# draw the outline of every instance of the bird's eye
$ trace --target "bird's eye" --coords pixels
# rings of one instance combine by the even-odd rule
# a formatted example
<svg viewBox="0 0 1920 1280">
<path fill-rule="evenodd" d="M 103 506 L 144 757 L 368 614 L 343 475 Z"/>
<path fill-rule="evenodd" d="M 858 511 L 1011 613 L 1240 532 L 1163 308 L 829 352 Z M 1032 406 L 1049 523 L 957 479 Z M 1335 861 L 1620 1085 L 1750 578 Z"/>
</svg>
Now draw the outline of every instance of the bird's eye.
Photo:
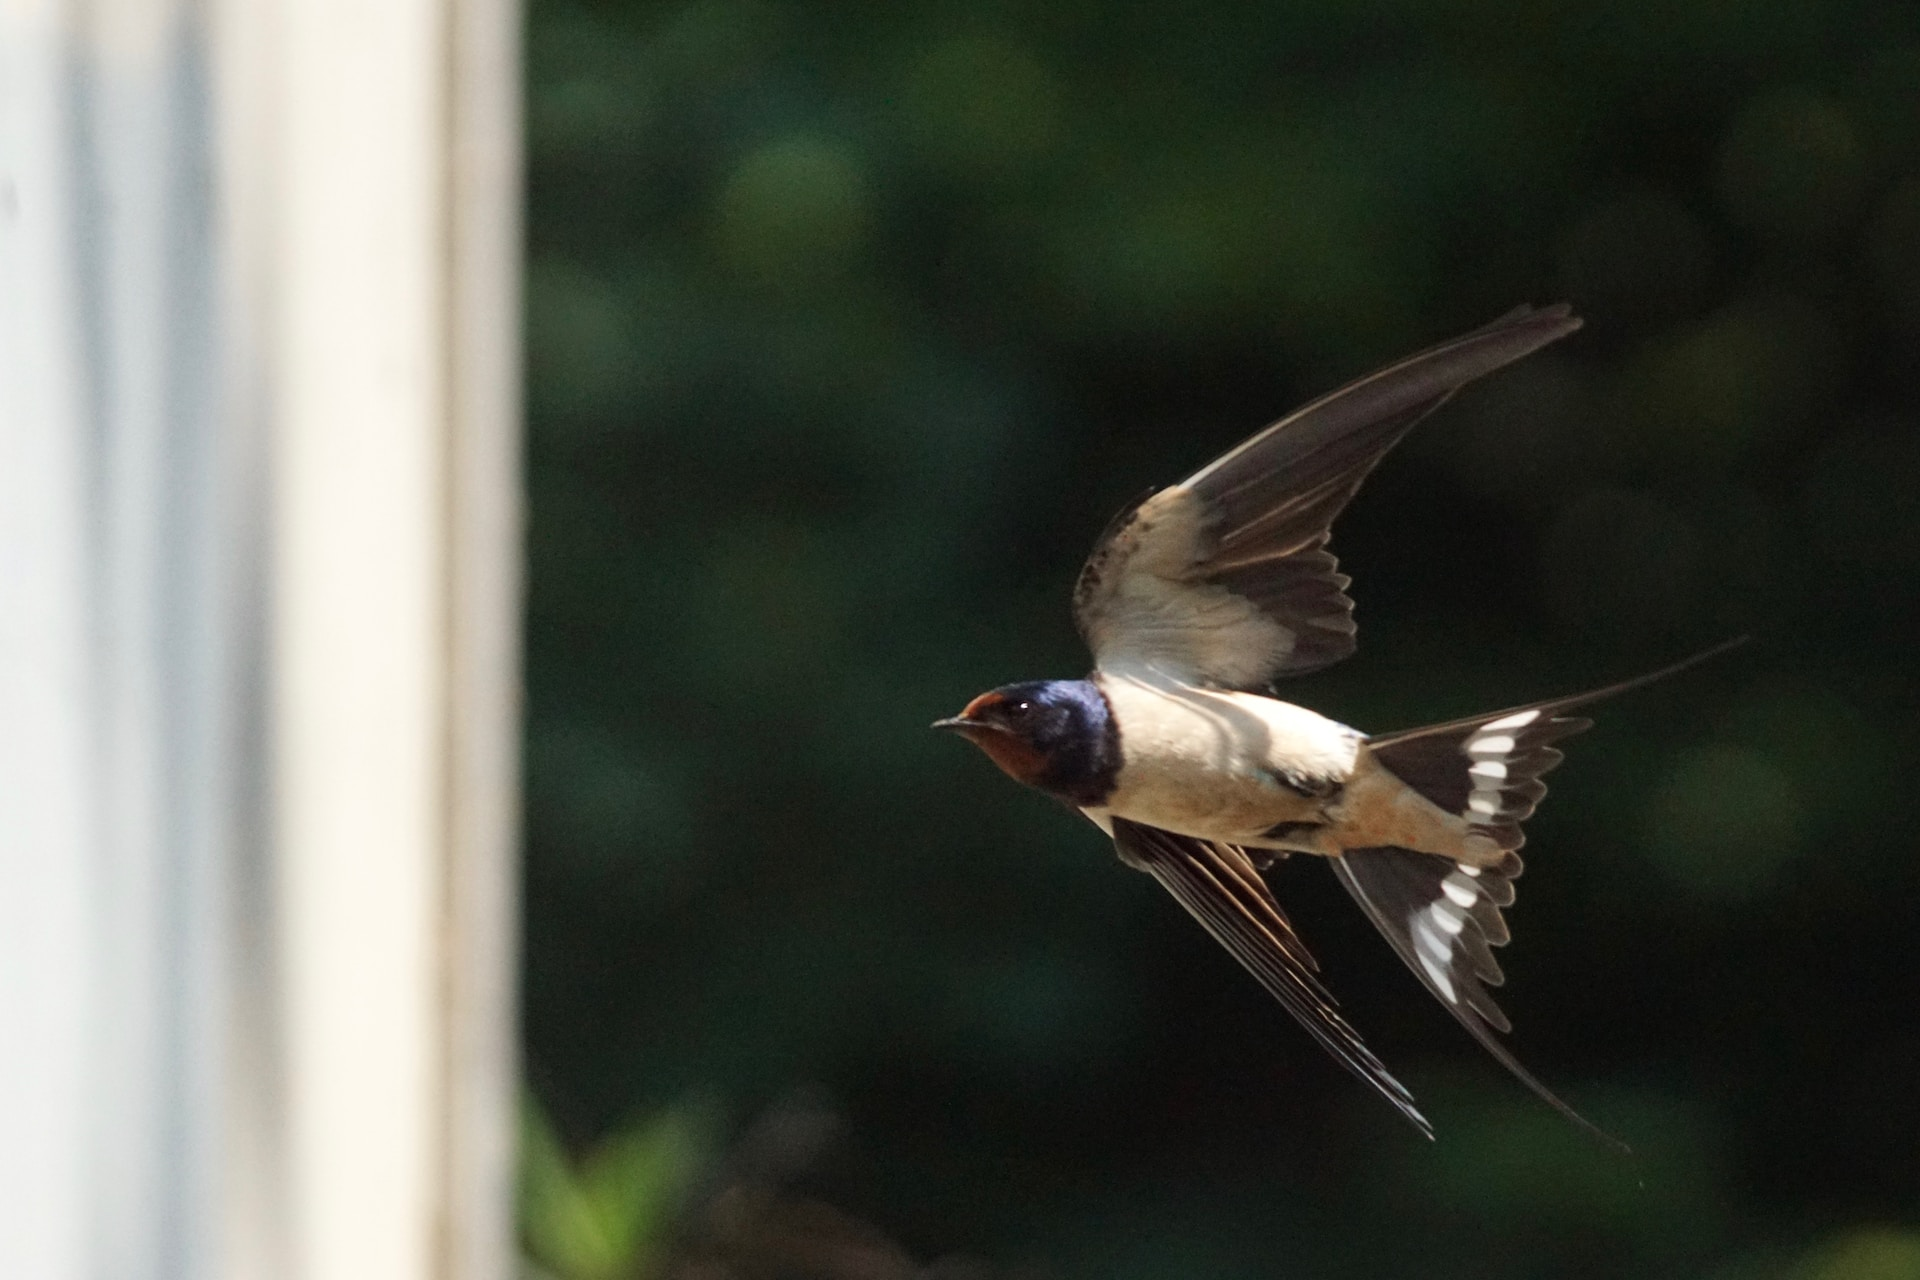
<svg viewBox="0 0 1920 1280">
<path fill-rule="evenodd" d="M 1007 714 L 1012 718 L 1021 718 L 1033 708 L 1031 702 L 1022 700 L 1010 704 L 1007 709 Z"/>
</svg>

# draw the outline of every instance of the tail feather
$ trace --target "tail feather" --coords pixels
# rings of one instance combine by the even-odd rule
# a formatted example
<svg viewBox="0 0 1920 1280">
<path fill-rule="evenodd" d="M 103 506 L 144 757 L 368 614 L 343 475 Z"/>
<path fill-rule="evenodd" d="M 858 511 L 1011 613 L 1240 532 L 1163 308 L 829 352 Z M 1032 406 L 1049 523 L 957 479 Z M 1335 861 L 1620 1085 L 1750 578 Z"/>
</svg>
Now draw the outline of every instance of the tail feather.
<svg viewBox="0 0 1920 1280">
<path fill-rule="evenodd" d="M 1547 792 L 1543 776 L 1565 758 L 1552 744 L 1590 728 L 1592 720 L 1567 713 L 1666 678 L 1747 643 L 1741 636 L 1659 670 L 1597 689 L 1368 739 L 1369 750 L 1382 765 L 1441 809 L 1460 816 L 1504 851 L 1518 850 L 1525 841 L 1520 828 Z"/>
<path fill-rule="evenodd" d="M 1491 949 L 1510 940 L 1501 910 L 1514 902 L 1513 882 L 1524 868 L 1517 851 L 1525 841 L 1521 828 L 1547 791 L 1541 777 L 1564 758 L 1553 744 L 1591 726 L 1589 719 L 1565 713 L 1670 675 L 1745 642 L 1737 639 L 1653 673 L 1596 690 L 1368 740 L 1370 750 L 1383 766 L 1439 807 L 1464 819 L 1500 851 L 1498 858 L 1476 865 L 1397 848 L 1352 849 L 1332 862 L 1337 877 L 1416 976 L 1490 1053 L 1533 1091 L 1578 1124 L 1611 1143 L 1621 1145 L 1588 1122 L 1521 1066 L 1494 1035 L 1511 1026 L 1487 990 L 1505 980 Z"/>
<path fill-rule="evenodd" d="M 1547 789 L 1542 777 L 1565 758 L 1552 744 L 1592 727 L 1587 718 L 1556 715 L 1550 704 L 1370 740 L 1368 745 L 1375 758 L 1388 770 L 1442 810 L 1465 819 L 1476 833 L 1486 836 L 1500 849 L 1511 852 L 1525 844 L 1521 824 L 1532 815 Z"/>
</svg>

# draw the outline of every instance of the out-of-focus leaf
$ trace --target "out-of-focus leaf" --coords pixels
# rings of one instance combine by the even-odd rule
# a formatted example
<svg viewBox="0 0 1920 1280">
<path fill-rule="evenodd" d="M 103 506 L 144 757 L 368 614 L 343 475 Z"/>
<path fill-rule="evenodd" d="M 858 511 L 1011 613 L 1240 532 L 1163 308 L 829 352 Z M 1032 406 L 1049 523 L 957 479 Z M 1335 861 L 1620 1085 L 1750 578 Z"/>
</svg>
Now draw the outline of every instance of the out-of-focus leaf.
<svg viewBox="0 0 1920 1280">
<path fill-rule="evenodd" d="M 613 1134 L 576 1162 L 570 1159 L 538 1105 L 529 1100 L 521 1110 L 520 1222 L 523 1244 L 533 1261 L 561 1280 L 628 1280 L 641 1275 L 666 1241 L 668 1229 L 706 1158 L 701 1126 L 687 1110 L 667 1110 Z"/>
<path fill-rule="evenodd" d="M 1857 1229 L 1843 1234 L 1816 1249 L 1795 1275 L 1795 1280 L 1920 1280 L 1920 1231 L 1880 1226 Z"/>
</svg>

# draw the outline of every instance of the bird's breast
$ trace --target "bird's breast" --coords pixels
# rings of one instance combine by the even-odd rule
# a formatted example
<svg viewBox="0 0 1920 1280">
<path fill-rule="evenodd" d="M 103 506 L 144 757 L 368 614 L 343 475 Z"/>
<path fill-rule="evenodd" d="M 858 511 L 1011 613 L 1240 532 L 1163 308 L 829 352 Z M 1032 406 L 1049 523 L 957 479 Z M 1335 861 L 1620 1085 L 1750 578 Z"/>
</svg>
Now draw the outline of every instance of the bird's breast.
<svg viewBox="0 0 1920 1280">
<path fill-rule="evenodd" d="M 1259 840 L 1281 824 L 1321 821 L 1323 806 L 1352 772 L 1361 738 L 1354 731 L 1304 708 L 1257 695 L 1193 688 L 1153 677 L 1104 673 L 1098 677 L 1118 730 L 1121 765 L 1114 789 L 1102 807 L 1106 813 L 1185 834 L 1242 843 Z"/>
</svg>

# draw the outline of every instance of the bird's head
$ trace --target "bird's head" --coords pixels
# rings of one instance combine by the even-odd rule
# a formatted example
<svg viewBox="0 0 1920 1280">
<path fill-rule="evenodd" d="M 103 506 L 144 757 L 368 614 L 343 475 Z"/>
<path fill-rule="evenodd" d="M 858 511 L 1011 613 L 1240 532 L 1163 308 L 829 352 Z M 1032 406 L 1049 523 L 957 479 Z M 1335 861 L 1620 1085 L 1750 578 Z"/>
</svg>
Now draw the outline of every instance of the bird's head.
<svg viewBox="0 0 1920 1280">
<path fill-rule="evenodd" d="M 995 764 L 1015 780 L 1079 804 L 1098 804 L 1111 791 L 1119 766 L 1118 737 L 1105 696 L 1090 680 L 1048 680 L 1002 686 L 972 699 L 958 716 L 936 721 L 933 727 L 954 730 L 981 748 Z"/>
</svg>

